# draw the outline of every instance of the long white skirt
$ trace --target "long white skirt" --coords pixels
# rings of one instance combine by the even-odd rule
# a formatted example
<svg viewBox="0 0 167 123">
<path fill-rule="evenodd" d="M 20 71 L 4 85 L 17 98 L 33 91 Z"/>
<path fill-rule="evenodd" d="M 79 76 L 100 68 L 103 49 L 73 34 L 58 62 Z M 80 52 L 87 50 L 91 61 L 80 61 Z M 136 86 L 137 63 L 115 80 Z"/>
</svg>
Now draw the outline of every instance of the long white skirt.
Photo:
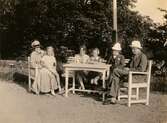
<svg viewBox="0 0 167 123">
<path fill-rule="evenodd" d="M 57 80 L 54 74 L 49 71 L 48 69 L 44 68 L 42 68 L 40 72 L 40 92 L 51 92 L 49 91 L 58 89 Z"/>
</svg>

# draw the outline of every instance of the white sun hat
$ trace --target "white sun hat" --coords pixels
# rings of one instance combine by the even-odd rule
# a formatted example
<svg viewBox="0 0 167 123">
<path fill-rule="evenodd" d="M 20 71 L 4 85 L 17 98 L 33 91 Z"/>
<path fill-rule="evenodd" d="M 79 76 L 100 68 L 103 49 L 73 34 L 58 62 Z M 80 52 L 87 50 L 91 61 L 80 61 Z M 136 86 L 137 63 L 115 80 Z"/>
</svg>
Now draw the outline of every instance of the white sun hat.
<svg viewBox="0 0 167 123">
<path fill-rule="evenodd" d="M 116 50 L 121 51 L 122 49 L 120 43 L 118 43 L 114 44 L 114 46 L 112 48 L 112 50 Z"/>
<path fill-rule="evenodd" d="M 41 43 L 37 40 L 34 40 L 31 45 L 33 47 L 41 45 L 39 44 Z"/>
<path fill-rule="evenodd" d="M 135 40 L 133 41 L 132 41 L 131 45 L 129 46 L 133 48 L 137 48 L 141 49 L 142 47 L 140 41 L 136 40 Z"/>
</svg>

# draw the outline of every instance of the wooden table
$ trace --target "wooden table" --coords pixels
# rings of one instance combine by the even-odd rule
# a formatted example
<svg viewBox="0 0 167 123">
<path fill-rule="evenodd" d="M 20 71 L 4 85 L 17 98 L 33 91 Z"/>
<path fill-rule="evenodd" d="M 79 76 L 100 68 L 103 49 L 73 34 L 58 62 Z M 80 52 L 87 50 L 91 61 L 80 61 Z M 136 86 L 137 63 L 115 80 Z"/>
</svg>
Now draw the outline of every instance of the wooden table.
<svg viewBox="0 0 167 123">
<path fill-rule="evenodd" d="M 80 70 L 87 71 L 93 71 L 102 73 L 102 87 L 105 88 L 106 86 L 105 82 L 106 76 L 109 76 L 109 72 L 110 68 L 111 65 L 105 64 L 104 63 L 90 64 L 74 63 L 70 63 L 68 64 L 64 64 L 63 66 L 65 70 L 65 97 L 68 97 L 68 92 L 71 91 L 76 92 L 74 91 L 90 92 L 99 92 L 101 91 L 94 90 L 90 90 L 84 89 L 86 90 L 79 89 L 75 89 L 75 86 L 71 88 L 68 88 L 69 80 L 69 72 L 71 71 L 75 72 L 76 71 L 82 71 Z"/>
</svg>

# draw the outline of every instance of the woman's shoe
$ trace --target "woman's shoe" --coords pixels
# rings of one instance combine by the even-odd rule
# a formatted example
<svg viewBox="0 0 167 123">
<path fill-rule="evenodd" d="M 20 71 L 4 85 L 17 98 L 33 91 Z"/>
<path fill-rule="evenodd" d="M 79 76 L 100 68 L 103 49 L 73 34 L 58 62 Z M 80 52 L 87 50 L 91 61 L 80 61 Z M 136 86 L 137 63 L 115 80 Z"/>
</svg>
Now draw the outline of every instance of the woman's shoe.
<svg viewBox="0 0 167 123">
<path fill-rule="evenodd" d="M 51 93 L 54 97 L 56 95 L 53 89 L 51 92 Z"/>
<path fill-rule="evenodd" d="M 116 98 L 111 98 L 111 104 L 116 104 Z"/>
<path fill-rule="evenodd" d="M 59 94 L 62 90 L 61 87 L 59 87 Z"/>
<path fill-rule="evenodd" d="M 81 90 L 85 90 L 85 87 L 80 86 L 79 89 Z"/>
<path fill-rule="evenodd" d="M 91 84 L 94 84 L 94 79 L 91 79 Z"/>
<path fill-rule="evenodd" d="M 111 104 L 111 101 L 109 100 L 105 100 L 103 103 L 103 105 L 107 105 Z"/>
<path fill-rule="evenodd" d="M 97 85 L 98 85 L 98 78 L 95 78 L 94 80 L 94 84 Z"/>
<path fill-rule="evenodd" d="M 83 85 L 82 90 L 85 90 L 85 87 Z"/>
</svg>

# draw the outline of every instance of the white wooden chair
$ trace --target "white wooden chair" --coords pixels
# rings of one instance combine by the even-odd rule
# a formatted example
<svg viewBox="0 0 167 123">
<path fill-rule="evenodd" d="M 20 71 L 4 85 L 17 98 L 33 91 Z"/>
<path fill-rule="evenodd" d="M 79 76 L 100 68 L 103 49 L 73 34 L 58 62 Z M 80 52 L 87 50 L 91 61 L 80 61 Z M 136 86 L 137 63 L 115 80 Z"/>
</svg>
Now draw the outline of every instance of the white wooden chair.
<svg viewBox="0 0 167 123">
<path fill-rule="evenodd" d="M 70 70 L 68 77 L 72 79 L 72 88 L 75 89 L 75 72 L 71 71 Z M 64 73 L 60 76 L 65 77 L 65 74 Z M 73 91 L 73 95 L 75 93 L 74 89 Z"/>
<path fill-rule="evenodd" d="M 71 71 L 70 70 L 68 77 L 72 79 L 72 88 L 75 89 L 75 72 Z M 70 57 L 67 59 L 67 63 L 70 63 L 75 62 L 75 57 Z M 60 76 L 65 77 L 65 73 L 64 73 Z M 73 95 L 75 93 L 74 89 L 73 91 Z"/>
<path fill-rule="evenodd" d="M 151 70 L 152 65 L 152 61 L 150 61 L 152 60 L 148 61 L 147 70 L 146 72 L 136 72 L 130 71 L 129 74 L 128 78 L 128 82 L 125 86 L 124 84 L 124 87 L 119 89 L 118 96 L 118 100 L 120 100 L 122 98 L 128 98 L 128 107 L 130 107 L 132 103 L 143 103 L 147 105 L 149 105 L 149 101 L 150 87 Z M 146 82 L 133 82 L 133 78 L 135 74 L 135 76 L 139 75 L 143 75 L 146 76 Z M 144 99 L 140 99 L 139 96 L 139 89 L 142 89 L 140 88 L 145 88 L 146 90 L 146 97 Z M 126 91 L 126 88 L 128 92 L 126 93 L 128 94 L 121 94 L 121 91 Z M 135 94 L 132 94 L 132 89 L 135 90 Z"/>
</svg>

